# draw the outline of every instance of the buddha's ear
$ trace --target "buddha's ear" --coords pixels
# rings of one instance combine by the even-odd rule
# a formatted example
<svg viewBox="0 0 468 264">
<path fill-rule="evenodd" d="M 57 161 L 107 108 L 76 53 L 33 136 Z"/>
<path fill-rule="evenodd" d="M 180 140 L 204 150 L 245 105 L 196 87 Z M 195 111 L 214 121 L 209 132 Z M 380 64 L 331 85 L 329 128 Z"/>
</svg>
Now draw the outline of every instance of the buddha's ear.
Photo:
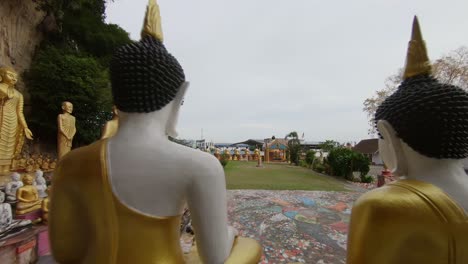
<svg viewBox="0 0 468 264">
<path fill-rule="evenodd" d="M 387 167 L 390 170 L 397 175 L 401 176 L 405 176 L 407 173 L 407 163 L 405 155 L 402 148 L 402 143 L 401 139 L 397 136 L 396 132 L 391 124 L 385 120 L 380 120 L 377 124 L 378 129 L 383 138 L 384 139 L 379 139 L 379 151 L 383 160 Z"/>
<path fill-rule="evenodd" d="M 180 108 L 183 103 L 185 95 L 190 83 L 188 82 L 184 82 L 179 89 L 179 90 L 174 99 L 171 111 L 169 115 L 169 116 L 166 127 L 166 134 L 171 137 L 176 138 L 178 134 L 176 130 Z"/>
</svg>

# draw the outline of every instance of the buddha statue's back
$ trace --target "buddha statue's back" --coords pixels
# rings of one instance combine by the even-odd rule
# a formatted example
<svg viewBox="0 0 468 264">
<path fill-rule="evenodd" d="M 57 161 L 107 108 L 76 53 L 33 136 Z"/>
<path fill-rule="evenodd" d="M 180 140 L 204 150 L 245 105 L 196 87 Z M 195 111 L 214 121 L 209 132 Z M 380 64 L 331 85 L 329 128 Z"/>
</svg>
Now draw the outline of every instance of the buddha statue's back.
<svg viewBox="0 0 468 264">
<path fill-rule="evenodd" d="M 72 151 L 61 160 L 54 174 L 54 197 L 51 201 L 50 220 L 50 234 L 53 253 L 59 263 L 180 263 L 187 259 L 211 263 L 257 263 L 261 255 L 261 249 L 258 243 L 250 239 L 236 238 L 237 231 L 227 225 L 226 190 L 224 172 L 218 160 L 211 155 L 171 142 L 167 136 L 177 137 L 175 129 L 180 108 L 188 85 L 181 67 L 175 58 L 168 53 L 162 42 L 158 5 L 150 0 L 141 41 L 132 43 L 117 50 L 111 61 L 111 77 L 114 102 L 119 112 L 119 128 L 114 136 Z M 179 242 L 179 223 L 185 204 L 189 205 L 198 248 L 187 257 L 182 254 Z"/>
</svg>

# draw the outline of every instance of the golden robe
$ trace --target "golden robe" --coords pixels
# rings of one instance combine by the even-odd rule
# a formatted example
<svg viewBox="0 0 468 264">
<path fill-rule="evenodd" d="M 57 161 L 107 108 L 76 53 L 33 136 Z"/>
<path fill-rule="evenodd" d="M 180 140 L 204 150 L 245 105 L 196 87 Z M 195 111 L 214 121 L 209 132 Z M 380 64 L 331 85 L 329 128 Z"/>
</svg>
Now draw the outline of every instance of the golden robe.
<svg viewBox="0 0 468 264">
<path fill-rule="evenodd" d="M 455 264 L 463 264 L 468 263 L 468 220 L 465 211 L 450 197 L 440 189 L 432 184 L 411 180 L 401 180 L 371 191 L 361 196 L 355 204 L 352 210 L 348 240 L 347 259 L 347 264 L 400 264 L 409 263 L 442 264 L 448 263 Z"/>
<path fill-rule="evenodd" d="M 23 107 L 24 101 L 23 96 L 20 92 L 13 88 L 8 88 L 11 93 L 6 97 L 0 99 L 0 165 L 11 165 L 14 156 L 20 154 L 24 141 L 24 127 L 27 127 L 23 112 Z"/>
<path fill-rule="evenodd" d="M 196 251 L 185 257 L 181 250 L 179 239 L 180 216 L 160 217 L 149 216 L 127 207 L 113 193 L 107 173 L 106 154 L 107 140 L 101 140 L 86 147 L 73 150 L 61 160 L 54 173 L 53 185 L 54 191 L 49 214 L 49 230 L 52 252 L 56 261 L 62 264 L 74 263 L 125 264 L 130 263 L 141 264 L 162 263 L 166 264 L 185 263 L 185 259 L 189 259 L 193 263 L 200 263 Z M 257 263 L 261 256 L 261 249 L 258 243 L 252 239 L 242 238 L 237 238 L 229 258 L 226 263 L 238 264 L 247 263 Z"/>
</svg>

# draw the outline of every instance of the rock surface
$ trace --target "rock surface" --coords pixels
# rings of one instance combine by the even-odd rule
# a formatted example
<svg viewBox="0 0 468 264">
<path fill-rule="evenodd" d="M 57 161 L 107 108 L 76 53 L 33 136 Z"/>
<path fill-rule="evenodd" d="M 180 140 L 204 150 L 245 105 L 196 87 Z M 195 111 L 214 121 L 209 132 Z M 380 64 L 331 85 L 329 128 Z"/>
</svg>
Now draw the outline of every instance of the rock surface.
<svg viewBox="0 0 468 264">
<path fill-rule="evenodd" d="M 40 43 L 42 39 L 42 32 L 38 29 L 45 16 L 45 13 L 36 9 L 36 3 L 32 0 L 0 0 L 0 65 L 11 66 L 21 74 L 29 67 L 36 48 Z M 25 104 L 27 105 L 29 101 L 29 96 L 22 79 L 17 85 L 17 89 L 25 95 Z"/>
</svg>

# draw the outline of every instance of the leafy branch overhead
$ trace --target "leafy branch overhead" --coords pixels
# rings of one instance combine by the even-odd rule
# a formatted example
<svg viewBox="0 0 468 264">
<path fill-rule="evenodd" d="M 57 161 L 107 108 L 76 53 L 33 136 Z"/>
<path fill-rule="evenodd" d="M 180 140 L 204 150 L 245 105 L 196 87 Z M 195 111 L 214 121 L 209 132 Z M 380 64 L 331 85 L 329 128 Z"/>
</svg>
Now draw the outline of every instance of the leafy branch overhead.
<svg viewBox="0 0 468 264">
<path fill-rule="evenodd" d="M 433 75 L 441 82 L 458 86 L 468 91 L 468 47 L 463 46 L 457 49 L 456 49 L 436 60 L 432 63 Z M 373 118 L 378 107 L 384 100 L 394 92 L 395 92 L 402 80 L 403 69 L 400 69 L 396 74 L 389 76 L 385 82 L 385 86 L 382 90 L 377 90 L 373 96 L 365 100 L 363 104 L 363 111 L 367 113 L 370 127 L 368 131 L 369 135 L 375 135 L 377 131 L 376 130 Z"/>
</svg>

